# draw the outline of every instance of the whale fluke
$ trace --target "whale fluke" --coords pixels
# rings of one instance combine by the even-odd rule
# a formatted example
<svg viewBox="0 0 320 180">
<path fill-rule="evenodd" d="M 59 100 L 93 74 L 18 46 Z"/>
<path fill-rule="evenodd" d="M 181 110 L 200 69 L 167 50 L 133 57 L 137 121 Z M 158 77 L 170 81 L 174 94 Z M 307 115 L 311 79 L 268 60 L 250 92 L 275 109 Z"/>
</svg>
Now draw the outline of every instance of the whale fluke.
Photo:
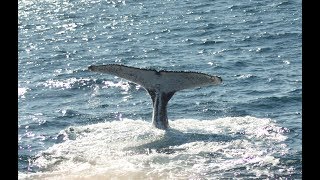
<svg viewBox="0 0 320 180">
<path fill-rule="evenodd" d="M 221 83 L 222 81 L 221 77 L 195 72 L 173 71 L 163 71 L 165 70 L 158 71 L 150 69 L 145 69 L 115 64 L 109 64 L 107 65 L 93 65 L 88 67 L 89 71 L 111 74 L 128 80 L 140 85 L 145 88 L 151 97 L 153 102 L 153 115 L 152 122 L 155 127 L 161 129 L 166 129 L 169 127 L 167 115 L 167 106 L 168 102 L 176 92 L 184 89 L 193 88 L 204 86 L 217 85 Z"/>
</svg>

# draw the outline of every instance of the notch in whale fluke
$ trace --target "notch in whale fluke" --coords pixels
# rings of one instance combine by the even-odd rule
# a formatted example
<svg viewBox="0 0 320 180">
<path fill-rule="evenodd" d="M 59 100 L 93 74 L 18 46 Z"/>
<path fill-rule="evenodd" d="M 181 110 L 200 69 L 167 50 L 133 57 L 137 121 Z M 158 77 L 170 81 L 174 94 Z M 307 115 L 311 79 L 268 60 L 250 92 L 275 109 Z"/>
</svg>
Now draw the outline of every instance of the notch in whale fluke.
<svg viewBox="0 0 320 180">
<path fill-rule="evenodd" d="M 199 87 L 204 86 L 217 85 L 221 83 L 222 81 L 221 77 L 195 72 L 173 71 L 163 71 L 165 70 L 158 71 L 150 69 L 146 69 L 131 67 L 123 65 L 113 64 L 109 64 L 107 65 L 93 65 L 88 68 L 90 71 L 111 74 L 128 80 L 140 85 L 146 89 L 151 97 L 153 102 L 153 117 L 152 122 L 154 126 L 160 129 L 166 129 L 170 126 L 168 125 L 167 110 L 167 106 L 168 102 L 174 94 L 176 92 L 180 90 Z"/>
</svg>

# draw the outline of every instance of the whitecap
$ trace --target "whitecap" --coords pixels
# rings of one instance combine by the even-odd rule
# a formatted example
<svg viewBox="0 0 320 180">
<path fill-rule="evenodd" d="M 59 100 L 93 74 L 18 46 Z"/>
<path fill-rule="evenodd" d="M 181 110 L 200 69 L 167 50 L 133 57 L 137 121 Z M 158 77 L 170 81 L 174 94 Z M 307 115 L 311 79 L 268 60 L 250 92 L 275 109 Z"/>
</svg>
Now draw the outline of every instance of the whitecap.
<svg viewBox="0 0 320 180">
<path fill-rule="evenodd" d="M 25 93 L 30 89 L 26 88 L 18 88 L 18 97 L 25 98 L 24 94 L 25 96 Z"/>
</svg>

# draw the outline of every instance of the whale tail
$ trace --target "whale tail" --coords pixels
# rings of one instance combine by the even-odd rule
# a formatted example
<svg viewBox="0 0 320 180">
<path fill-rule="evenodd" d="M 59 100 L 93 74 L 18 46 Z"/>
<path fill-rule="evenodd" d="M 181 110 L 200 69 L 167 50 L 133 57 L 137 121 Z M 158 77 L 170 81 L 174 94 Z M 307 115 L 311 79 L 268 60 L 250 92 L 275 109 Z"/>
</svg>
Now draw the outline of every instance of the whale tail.
<svg viewBox="0 0 320 180">
<path fill-rule="evenodd" d="M 166 129 L 170 126 L 168 125 L 167 110 L 167 106 L 168 102 L 174 94 L 176 92 L 184 89 L 200 87 L 202 86 L 217 85 L 221 83 L 222 79 L 218 76 L 214 76 L 196 72 L 170 71 L 163 71 L 165 70 L 158 71 L 150 69 L 146 69 L 131 67 L 123 65 L 113 64 L 106 65 L 93 65 L 88 68 L 90 71 L 111 74 L 128 80 L 140 85 L 145 88 L 151 97 L 153 102 L 153 117 L 152 121 L 154 126 L 160 129 Z"/>
</svg>

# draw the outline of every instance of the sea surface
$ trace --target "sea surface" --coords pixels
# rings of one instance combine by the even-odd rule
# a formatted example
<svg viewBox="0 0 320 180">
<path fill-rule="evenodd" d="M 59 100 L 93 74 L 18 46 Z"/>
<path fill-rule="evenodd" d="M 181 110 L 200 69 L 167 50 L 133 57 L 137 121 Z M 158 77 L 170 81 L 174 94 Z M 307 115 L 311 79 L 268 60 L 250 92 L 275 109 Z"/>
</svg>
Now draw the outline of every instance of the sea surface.
<svg viewBox="0 0 320 180">
<path fill-rule="evenodd" d="M 202 179 L 302 179 L 302 30 L 301 0 L 227 0 L 202 0 L 198 1 L 188 0 L 18 0 L 18 179 Z M 114 76 L 88 71 L 88 65 L 119 64 L 141 68 L 149 68 L 158 70 L 193 71 L 219 76 L 224 80 L 221 85 L 182 90 L 176 93 L 170 101 L 168 106 L 169 130 L 165 131 L 152 127 L 152 100 L 143 87 Z"/>
</svg>

